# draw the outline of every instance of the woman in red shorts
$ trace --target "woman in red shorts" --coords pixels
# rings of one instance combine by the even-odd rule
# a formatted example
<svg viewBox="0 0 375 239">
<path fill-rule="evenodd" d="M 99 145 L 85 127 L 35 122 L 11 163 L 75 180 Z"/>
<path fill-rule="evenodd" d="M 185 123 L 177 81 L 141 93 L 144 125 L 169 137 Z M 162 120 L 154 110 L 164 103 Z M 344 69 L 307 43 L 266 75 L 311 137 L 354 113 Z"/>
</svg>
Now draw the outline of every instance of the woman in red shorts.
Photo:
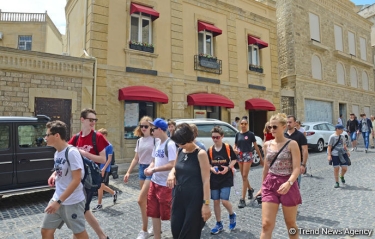
<svg viewBox="0 0 375 239">
<path fill-rule="evenodd" d="M 260 238 L 265 239 L 271 238 L 274 227 L 279 206 L 281 203 L 289 238 L 299 238 L 296 222 L 297 212 L 298 205 L 302 203 L 300 192 L 296 181 L 300 172 L 300 165 L 301 159 L 298 145 L 294 140 L 290 140 L 284 137 L 284 133 L 286 128 L 287 118 L 285 114 L 280 113 L 271 117 L 269 128 L 275 139 L 270 141 L 265 142 L 263 147 L 265 154 L 265 160 L 262 177 L 262 230 Z M 289 232 L 295 230 L 295 234 Z"/>
</svg>

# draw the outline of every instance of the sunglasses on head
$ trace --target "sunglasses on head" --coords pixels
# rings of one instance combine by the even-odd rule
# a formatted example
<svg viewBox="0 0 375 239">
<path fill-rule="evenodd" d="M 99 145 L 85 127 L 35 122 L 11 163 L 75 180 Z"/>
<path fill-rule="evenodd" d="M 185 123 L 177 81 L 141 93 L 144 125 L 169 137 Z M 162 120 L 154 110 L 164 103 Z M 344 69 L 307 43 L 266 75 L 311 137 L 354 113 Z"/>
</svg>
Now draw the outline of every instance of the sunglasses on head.
<svg viewBox="0 0 375 239">
<path fill-rule="evenodd" d="M 222 137 L 220 136 L 212 136 L 212 139 L 214 140 L 218 140 Z"/>
<path fill-rule="evenodd" d="M 149 127 L 149 125 L 140 125 L 138 126 L 142 129 L 143 128 L 148 129 Z"/>
<path fill-rule="evenodd" d="M 267 127 L 269 130 L 274 129 L 275 130 L 279 127 L 276 125 L 272 125 L 274 126 L 267 126 Z"/>
<path fill-rule="evenodd" d="M 91 122 L 96 122 L 99 120 L 96 118 L 84 118 L 87 119 Z"/>
</svg>

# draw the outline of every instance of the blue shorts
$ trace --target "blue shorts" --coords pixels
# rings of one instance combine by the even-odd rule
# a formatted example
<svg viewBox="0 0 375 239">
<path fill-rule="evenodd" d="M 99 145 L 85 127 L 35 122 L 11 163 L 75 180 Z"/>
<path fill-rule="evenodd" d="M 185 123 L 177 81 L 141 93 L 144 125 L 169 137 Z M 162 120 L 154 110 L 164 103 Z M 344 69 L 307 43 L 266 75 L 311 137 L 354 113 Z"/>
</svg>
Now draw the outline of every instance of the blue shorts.
<svg viewBox="0 0 375 239">
<path fill-rule="evenodd" d="M 230 195 L 231 187 L 224 187 L 224 188 L 213 190 L 211 190 L 211 199 L 214 200 L 229 200 Z"/>
<path fill-rule="evenodd" d="M 337 167 L 342 166 L 347 167 L 347 165 L 348 167 L 347 162 L 343 163 L 341 162 L 339 156 L 333 156 L 332 154 L 332 163 L 333 167 Z"/>
<path fill-rule="evenodd" d="M 153 176 L 147 176 L 144 174 L 144 170 L 149 167 L 149 164 L 139 164 L 139 179 L 142 180 L 151 180 L 151 177 Z"/>
<path fill-rule="evenodd" d="M 357 133 L 355 132 L 350 132 L 351 141 L 355 141 L 357 136 Z"/>
</svg>

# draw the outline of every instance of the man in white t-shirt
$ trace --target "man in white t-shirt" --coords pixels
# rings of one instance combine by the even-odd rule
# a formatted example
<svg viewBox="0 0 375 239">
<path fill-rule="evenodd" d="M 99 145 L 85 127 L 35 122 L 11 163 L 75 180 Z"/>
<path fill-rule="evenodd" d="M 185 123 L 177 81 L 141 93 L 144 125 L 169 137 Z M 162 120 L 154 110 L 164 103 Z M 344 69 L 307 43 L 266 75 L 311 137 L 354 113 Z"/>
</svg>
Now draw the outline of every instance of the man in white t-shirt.
<svg viewBox="0 0 375 239">
<path fill-rule="evenodd" d="M 56 190 L 53 196 L 45 210 L 46 213 L 43 220 L 41 229 L 42 239 L 53 238 L 55 230 L 62 227 L 64 222 L 73 233 L 76 239 L 89 239 L 88 235 L 85 229 L 85 218 L 84 214 L 85 208 L 85 197 L 81 181 L 84 175 L 84 170 L 83 161 L 77 148 L 71 148 L 68 153 L 69 165 L 66 158 L 66 150 L 69 144 L 65 141 L 67 134 L 67 128 L 65 123 L 60 121 L 54 121 L 47 123 L 47 131 L 45 137 L 48 146 L 53 146 L 56 150 L 54 157 L 54 168 L 55 170 L 49 178 L 48 183 L 51 187 L 55 186 Z"/>
<path fill-rule="evenodd" d="M 177 149 L 175 143 L 169 139 L 166 132 L 168 128 L 167 122 L 161 118 L 157 118 L 153 122 L 149 122 L 152 126 L 153 137 L 161 139 L 156 143 L 152 155 L 154 159 L 149 166 L 144 172 L 146 176 L 152 175 L 147 201 L 147 216 L 152 218 L 154 234 L 155 239 L 161 239 L 161 220 L 170 220 L 172 195 L 172 189 L 168 188 L 166 184 L 169 172 L 173 168 L 177 153 Z"/>
</svg>

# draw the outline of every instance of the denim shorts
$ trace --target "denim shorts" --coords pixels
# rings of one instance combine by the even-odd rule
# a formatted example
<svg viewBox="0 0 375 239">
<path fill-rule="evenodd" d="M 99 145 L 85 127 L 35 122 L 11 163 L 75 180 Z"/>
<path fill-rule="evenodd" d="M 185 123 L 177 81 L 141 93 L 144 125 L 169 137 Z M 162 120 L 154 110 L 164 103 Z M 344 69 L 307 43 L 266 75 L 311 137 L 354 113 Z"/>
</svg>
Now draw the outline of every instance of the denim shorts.
<svg viewBox="0 0 375 239">
<path fill-rule="evenodd" d="M 211 199 L 214 200 L 229 200 L 230 195 L 231 187 L 224 187 L 224 188 L 213 190 L 211 190 Z"/>
<path fill-rule="evenodd" d="M 355 141 L 357 136 L 357 133 L 355 132 L 350 132 L 351 141 Z"/>
<path fill-rule="evenodd" d="M 151 180 L 151 177 L 153 176 L 147 176 L 144 174 L 144 170 L 149 167 L 149 164 L 139 164 L 139 179 L 142 180 Z"/>
</svg>

